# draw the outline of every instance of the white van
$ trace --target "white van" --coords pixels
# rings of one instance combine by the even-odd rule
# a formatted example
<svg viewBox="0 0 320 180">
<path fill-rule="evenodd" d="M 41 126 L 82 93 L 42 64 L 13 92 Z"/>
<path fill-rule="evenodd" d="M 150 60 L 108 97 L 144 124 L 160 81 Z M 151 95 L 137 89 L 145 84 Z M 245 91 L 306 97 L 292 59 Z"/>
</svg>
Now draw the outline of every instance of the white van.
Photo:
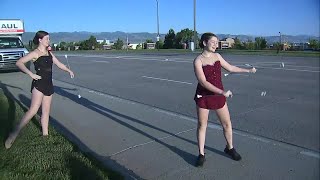
<svg viewBox="0 0 320 180">
<path fill-rule="evenodd" d="M 24 32 L 24 27 L 23 22 L 22 20 L 18 20 L 10 19 L 11 20 L 4 19 L 0 19 L 0 71 L 3 70 L 17 70 L 19 69 L 15 64 L 17 60 L 29 53 L 27 49 L 23 45 L 21 37 Z M 26 66 L 30 69 L 30 64 L 29 62 Z"/>
</svg>

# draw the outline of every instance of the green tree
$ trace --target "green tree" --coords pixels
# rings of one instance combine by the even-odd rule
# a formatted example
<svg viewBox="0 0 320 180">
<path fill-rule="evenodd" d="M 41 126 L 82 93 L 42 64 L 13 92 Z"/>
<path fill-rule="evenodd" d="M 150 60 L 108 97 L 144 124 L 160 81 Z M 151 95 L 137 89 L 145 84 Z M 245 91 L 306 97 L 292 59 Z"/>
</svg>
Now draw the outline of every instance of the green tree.
<svg viewBox="0 0 320 180">
<path fill-rule="evenodd" d="M 104 47 L 102 46 L 106 44 L 106 40 L 103 40 L 101 43 L 97 42 L 96 48 L 101 49 Z"/>
<path fill-rule="evenodd" d="M 320 48 L 319 45 L 320 47 L 320 42 L 319 41 L 315 39 L 313 39 L 309 40 L 310 45 L 309 43 L 310 48 L 313 48 L 311 49 L 316 50 Z"/>
<path fill-rule="evenodd" d="M 153 43 L 153 40 L 151 39 L 146 39 L 146 43 Z"/>
<path fill-rule="evenodd" d="M 254 50 L 255 48 L 255 43 L 250 40 L 248 40 L 245 44 L 244 42 L 245 49 L 250 50 Z"/>
<path fill-rule="evenodd" d="M 159 49 L 163 49 L 164 43 L 161 39 L 157 42 L 156 41 L 156 46 L 157 48 L 159 44 Z"/>
<path fill-rule="evenodd" d="M 114 44 L 114 48 L 118 50 L 121 50 L 124 44 L 123 41 L 118 38 L 116 42 Z"/>
<path fill-rule="evenodd" d="M 175 30 L 171 29 L 169 31 L 165 36 L 165 38 L 163 46 L 164 49 L 169 49 L 174 48 L 175 44 L 174 45 L 175 40 L 175 36 L 176 36 L 174 31 Z"/>
<path fill-rule="evenodd" d="M 88 50 L 89 48 L 87 41 L 88 40 L 83 40 L 85 41 L 81 41 L 80 44 L 80 48 L 83 50 Z"/>
<path fill-rule="evenodd" d="M 238 37 L 237 36 L 234 40 L 235 42 L 233 46 L 234 49 L 245 49 L 244 45 L 242 43 Z"/>
<path fill-rule="evenodd" d="M 67 48 L 67 42 L 61 41 L 63 42 L 61 42 L 58 44 L 58 48 L 61 50 L 66 50 Z"/>
<path fill-rule="evenodd" d="M 87 42 L 90 50 L 91 48 L 92 50 L 96 48 L 98 44 L 97 39 L 93 36 L 89 36 L 91 37 L 87 40 L 89 42 Z"/>
<path fill-rule="evenodd" d="M 91 50 L 96 48 L 97 46 L 98 48 L 98 44 L 96 38 L 94 36 L 90 36 L 90 38 L 86 40 L 80 42 L 80 45 L 81 49 L 86 50 Z"/>
<path fill-rule="evenodd" d="M 272 49 L 279 51 L 280 47 L 280 42 L 275 42 L 274 44 L 273 42 Z"/>
<path fill-rule="evenodd" d="M 194 32 L 194 31 L 187 28 L 182 30 L 176 34 L 175 43 L 176 48 L 182 48 L 182 43 L 185 43 L 189 45 L 189 42 L 193 40 Z"/>
<path fill-rule="evenodd" d="M 259 50 L 264 49 L 267 47 L 267 40 L 266 42 L 265 38 L 261 37 L 256 37 L 255 40 L 255 49 Z"/>
</svg>

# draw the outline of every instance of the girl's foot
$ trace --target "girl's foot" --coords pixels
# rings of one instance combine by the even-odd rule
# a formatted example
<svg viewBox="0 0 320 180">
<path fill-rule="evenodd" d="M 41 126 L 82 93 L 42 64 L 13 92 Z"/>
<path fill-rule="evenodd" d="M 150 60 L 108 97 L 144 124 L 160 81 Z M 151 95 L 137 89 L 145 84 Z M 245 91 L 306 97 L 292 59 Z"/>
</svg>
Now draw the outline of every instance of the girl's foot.
<svg viewBox="0 0 320 180">
<path fill-rule="evenodd" d="M 200 154 L 199 155 L 196 162 L 196 167 L 202 167 L 205 161 L 206 160 L 204 155 Z"/>
<path fill-rule="evenodd" d="M 6 140 L 5 143 L 5 148 L 7 149 L 11 148 L 11 147 L 15 140 L 17 136 L 17 135 L 13 133 L 12 132 Z"/>
<path fill-rule="evenodd" d="M 228 149 L 227 145 L 226 148 L 224 150 L 225 153 L 231 156 L 232 159 L 236 161 L 240 161 L 241 159 L 240 153 L 239 155 L 236 150 L 234 148 L 230 149 Z"/>
</svg>

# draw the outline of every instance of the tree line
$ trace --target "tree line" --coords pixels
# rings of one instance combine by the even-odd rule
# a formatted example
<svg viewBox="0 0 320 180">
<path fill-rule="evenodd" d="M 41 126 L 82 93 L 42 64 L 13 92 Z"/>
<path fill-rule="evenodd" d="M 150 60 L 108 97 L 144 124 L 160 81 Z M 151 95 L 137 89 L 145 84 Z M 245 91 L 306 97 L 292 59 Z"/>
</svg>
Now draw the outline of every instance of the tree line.
<svg viewBox="0 0 320 180">
<path fill-rule="evenodd" d="M 138 44 L 137 49 L 146 49 L 148 43 L 155 43 L 156 48 L 163 49 L 178 49 L 189 48 L 190 44 L 194 38 L 194 31 L 188 28 L 187 28 L 175 33 L 174 29 L 169 29 L 168 33 L 165 35 L 164 40 L 160 39 L 159 41 L 155 42 L 151 39 L 146 39 L 145 42 Z M 277 49 L 281 47 L 279 42 L 274 43 L 268 47 L 268 44 L 265 38 L 261 37 L 256 37 L 253 42 L 251 39 L 244 42 L 237 37 L 234 38 L 234 43 L 231 48 L 235 49 L 246 50 L 261 50 L 270 48 Z M 97 42 L 96 37 L 90 35 L 89 39 L 77 42 L 60 42 L 56 48 L 59 48 L 56 50 L 73 50 L 77 47 L 82 50 L 102 49 L 103 45 L 107 45 L 105 41 L 101 43 Z M 316 50 L 320 50 L 320 41 L 315 39 L 309 39 L 309 48 Z M 122 49 L 126 43 L 119 38 L 111 45 L 111 49 Z M 198 42 L 199 39 L 195 41 Z M 199 38 L 198 36 L 195 38 Z M 197 31 L 196 34 L 198 35 Z M 197 48 L 197 43 L 196 45 Z"/>
</svg>

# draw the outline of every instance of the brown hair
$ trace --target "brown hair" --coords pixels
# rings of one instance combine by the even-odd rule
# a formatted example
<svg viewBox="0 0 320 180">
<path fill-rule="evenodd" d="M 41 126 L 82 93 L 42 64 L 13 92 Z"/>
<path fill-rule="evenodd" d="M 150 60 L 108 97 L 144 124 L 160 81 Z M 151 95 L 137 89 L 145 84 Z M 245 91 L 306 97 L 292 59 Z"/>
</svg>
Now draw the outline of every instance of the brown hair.
<svg viewBox="0 0 320 180">
<path fill-rule="evenodd" d="M 38 31 L 35 35 L 33 39 L 33 43 L 36 45 L 40 44 L 39 43 L 39 39 L 41 39 L 45 36 L 50 34 L 49 33 L 45 31 L 40 31 L 42 30 Z"/>
<path fill-rule="evenodd" d="M 203 42 L 206 42 L 207 43 L 211 37 L 215 37 L 218 38 L 216 35 L 210 32 L 208 32 L 203 34 L 202 34 L 201 38 L 199 42 L 199 46 L 200 48 L 204 48 Z"/>
</svg>

